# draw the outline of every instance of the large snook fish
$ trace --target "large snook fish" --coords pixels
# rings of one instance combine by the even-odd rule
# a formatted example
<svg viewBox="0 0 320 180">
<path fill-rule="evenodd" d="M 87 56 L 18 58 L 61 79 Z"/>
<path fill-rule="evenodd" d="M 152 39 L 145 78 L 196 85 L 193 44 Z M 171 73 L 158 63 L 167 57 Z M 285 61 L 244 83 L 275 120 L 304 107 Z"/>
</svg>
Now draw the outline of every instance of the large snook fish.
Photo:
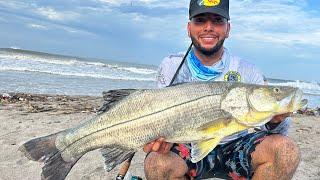
<svg viewBox="0 0 320 180">
<path fill-rule="evenodd" d="M 51 180 L 61 180 L 65 178 L 75 163 L 87 152 L 101 148 L 104 156 L 106 167 L 110 170 L 128 158 L 145 144 L 158 138 L 163 137 L 169 142 L 192 144 L 191 156 L 192 162 L 198 162 L 204 157 L 225 137 L 232 134 L 252 127 L 259 126 L 269 121 L 274 115 L 296 111 L 307 103 L 305 99 L 301 101 L 302 93 L 298 88 L 269 86 L 223 82 L 203 82 L 182 84 L 161 89 L 135 90 L 113 90 L 106 93 L 108 102 L 103 106 L 102 111 L 94 118 L 78 126 L 58 133 L 28 141 L 19 148 L 29 159 L 37 161 L 44 162 L 42 174 L 42 179 Z"/>
</svg>

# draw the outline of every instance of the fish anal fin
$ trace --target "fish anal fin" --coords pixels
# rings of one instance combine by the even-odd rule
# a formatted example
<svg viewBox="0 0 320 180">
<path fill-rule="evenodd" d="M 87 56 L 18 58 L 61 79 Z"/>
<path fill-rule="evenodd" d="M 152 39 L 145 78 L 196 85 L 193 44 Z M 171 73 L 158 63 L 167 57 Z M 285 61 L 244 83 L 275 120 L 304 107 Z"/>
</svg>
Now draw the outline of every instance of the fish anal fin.
<svg viewBox="0 0 320 180">
<path fill-rule="evenodd" d="M 103 94 L 104 103 L 102 107 L 98 110 L 98 113 L 100 113 L 108 111 L 114 104 L 128 96 L 133 93 L 137 91 L 141 91 L 141 89 L 116 89 L 118 90 L 113 90 L 105 91 L 101 94 Z"/>
<path fill-rule="evenodd" d="M 132 158 L 135 153 L 135 150 L 131 149 L 127 149 L 119 146 L 115 146 L 111 147 L 106 147 L 100 150 L 105 161 L 105 170 L 109 172 L 110 171 L 119 164 L 120 164 L 129 158 Z"/>
<path fill-rule="evenodd" d="M 191 161 L 194 163 L 198 162 L 204 158 L 206 156 L 218 145 L 222 138 L 221 137 L 218 137 L 204 141 L 193 143 L 191 143 L 192 148 L 191 149 Z"/>
</svg>

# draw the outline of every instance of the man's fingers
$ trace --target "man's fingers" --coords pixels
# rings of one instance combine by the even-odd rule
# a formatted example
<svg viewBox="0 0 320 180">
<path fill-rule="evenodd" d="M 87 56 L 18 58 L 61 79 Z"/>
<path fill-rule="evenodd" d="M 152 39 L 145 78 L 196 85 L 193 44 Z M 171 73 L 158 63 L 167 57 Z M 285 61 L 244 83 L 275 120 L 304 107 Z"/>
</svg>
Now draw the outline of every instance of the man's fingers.
<svg viewBox="0 0 320 180">
<path fill-rule="evenodd" d="M 148 142 L 145 146 L 144 144 L 143 150 L 145 153 L 149 153 L 152 149 L 153 146 L 155 142 L 154 141 L 149 143 Z"/>
<path fill-rule="evenodd" d="M 161 142 L 160 145 L 158 152 L 159 153 L 164 153 L 165 147 L 166 147 L 166 143 L 165 142 Z"/>
<path fill-rule="evenodd" d="M 171 143 L 165 143 L 166 145 L 164 149 L 164 153 L 168 153 L 172 147 L 174 145 Z"/>
<path fill-rule="evenodd" d="M 157 141 L 156 141 L 153 146 L 152 148 L 152 152 L 153 151 L 157 152 L 159 149 L 161 145 L 161 142 Z"/>
<path fill-rule="evenodd" d="M 170 149 L 172 145 L 170 145 L 170 143 L 165 142 L 165 139 L 164 138 L 160 138 L 155 141 L 153 141 L 144 145 L 143 150 L 144 152 L 149 153 L 151 151 L 162 153 L 166 153 L 169 152 Z"/>
<path fill-rule="evenodd" d="M 290 112 L 288 113 L 282 114 L 274 116 L 272 120 L 270 121 L 273 123 L 280 123 L 281 122 L 286 118 L 292 115 L 292 113 Z"/>
</svg>

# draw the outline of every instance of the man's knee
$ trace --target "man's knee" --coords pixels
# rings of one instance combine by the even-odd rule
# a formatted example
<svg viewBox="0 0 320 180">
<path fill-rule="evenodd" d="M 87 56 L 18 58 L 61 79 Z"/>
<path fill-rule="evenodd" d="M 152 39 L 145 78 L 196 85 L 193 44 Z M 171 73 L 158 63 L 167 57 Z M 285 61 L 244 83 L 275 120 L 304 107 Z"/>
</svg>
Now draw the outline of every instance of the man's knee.
<svg viewBox="0 0 320 180">
<path fill-rule="evenodd" d="M 293 140 L 288 137 L 281 135 L 270 135 L 265 138 L 258 146 L 257 144 L 256 150 L 252 153 L 252 157 L 253 165 L 257 166 L 264 163 L 271 163 L 286 173 L 293 173 L 296 169 L 300 161 L 300 152 L 299 148 Z"/>
<path fill-rule="evenodd" d="M 300 159 L 300 152 L 299 148 L 293 140 L 286 136 L 280 135 L 271 135 L 269 141 L 269 146 L 272 147 L 274 154 L 274 161 L 276 162 L 281 160 L 281 162 L 286 163 L 290 163 L 294 165 L 299 163 Z"/>
<path fill-rule="evenodd" d="M 173 153 L 164 154 L 160 154 L 155 152 L 151 152 L 146 158 L 144 163 L 144 167 L 145 173 L 147 179 L 172 179 L 182 177 L 187 173 L 188 168 L 184 160 L 177 155 Z"/>
</svg>

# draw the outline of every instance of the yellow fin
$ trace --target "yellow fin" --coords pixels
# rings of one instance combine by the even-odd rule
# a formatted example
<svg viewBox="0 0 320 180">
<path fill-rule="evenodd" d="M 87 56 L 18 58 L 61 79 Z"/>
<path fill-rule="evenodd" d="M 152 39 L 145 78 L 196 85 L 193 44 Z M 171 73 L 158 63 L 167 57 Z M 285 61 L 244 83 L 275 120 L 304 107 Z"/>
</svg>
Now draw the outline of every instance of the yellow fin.
<svg viewBox="0 0 320 180">
<path fill-rule="evenodd" d="M 191 152 L 191 160 L 194 164 L 195 163 L 201 160 L 213 150 L 218 144 L 221 140 L 223 138 L 219 137 L 218 137 L 204 141 L 197 142 L 195 143 L 191 143 L 192 147 Z"/>
</svg>

